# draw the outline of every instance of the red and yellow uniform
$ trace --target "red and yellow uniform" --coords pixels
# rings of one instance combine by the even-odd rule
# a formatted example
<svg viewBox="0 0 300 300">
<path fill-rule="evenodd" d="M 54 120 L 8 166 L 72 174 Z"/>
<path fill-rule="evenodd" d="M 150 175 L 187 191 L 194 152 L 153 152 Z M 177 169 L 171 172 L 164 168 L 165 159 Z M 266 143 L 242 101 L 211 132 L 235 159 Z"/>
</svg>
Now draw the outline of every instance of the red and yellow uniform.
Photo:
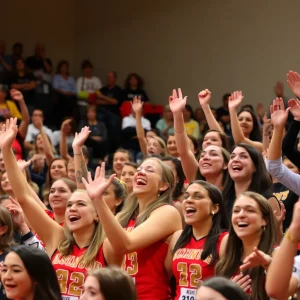
<svg viewBox="0 0 300 300">
<path fill-rule="evenodd" d="M 125 255 L 125 260 L 122 267 L 134 280 L 136 286 L 137 294 L 139 300 L 167 300 L 171 298 L 168 275 L 165 269 L 164 264 L 168 249 L 168 243 L 162 240 L 153 244 L 146 248 Z M 128 233 L 133 230 L 136 222 L 136 220 L 130 220 L 126 229 Z"/>
<path fill-rule="evenodd" d="M 56 272 L 62 295 L 62 299 L 71 300 L 79 300 L 82 293 L 83 286 L 86 276 L 88 270 L 93 269 L 101 268 L 106 266 L 106 264 L 103 252 L 103 244 L 100 248 L 97 256 L 95 261 L 92 265 L 87 267 L 85 264 L 81 262 L 81 259 L 88 247 L 80 249 L 76 244 L 73 247 L 72 255 L 64 256 L 56 250 L 51 259 L 54 268 Z"/>
<path fill-rule="evenodd" d="M 215 264 L 210 265 L 211 260 L 211 256 L 207 257 L 205 260 L 201 260 L 201 255 L 203 251 L 206 239 L 205 237 L 197 241 L 193 236 L 188 243 L 184 248 L 177 249 L 173 257 L 172 268 L 174 276 L 176 280 L 176 295 L 175 300 L 191 300 L 195 299 L 197 289 L 202 281 L 214 276 L 214 270 Z M 219 255 L 221 241 L 226 234 L 227 236 L 227 232 L 225 232 L 220 234 L 217 244 L 217 251 Z"/>
</svg>

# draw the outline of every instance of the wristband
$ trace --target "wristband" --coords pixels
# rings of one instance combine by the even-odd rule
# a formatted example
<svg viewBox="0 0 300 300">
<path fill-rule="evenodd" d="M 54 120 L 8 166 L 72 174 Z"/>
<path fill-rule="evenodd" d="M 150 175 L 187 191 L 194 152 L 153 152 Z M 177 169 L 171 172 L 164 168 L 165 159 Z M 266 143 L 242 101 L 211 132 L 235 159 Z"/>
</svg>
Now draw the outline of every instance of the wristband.
<svg viewBox="0 0 300 300">
<path fill-rule="evenodd" d="M 290 235 L 289 230 L 287 230 L 285 234 L 286 239 L 292 242 L 297 243 L 298 243 L 298 241 Z"/>
<path fill-rule="evenodd" d="M 75 155 L 81 155 L 83 153 L 81 152 L 79 153 L 72 153 Z"/>
</svg>

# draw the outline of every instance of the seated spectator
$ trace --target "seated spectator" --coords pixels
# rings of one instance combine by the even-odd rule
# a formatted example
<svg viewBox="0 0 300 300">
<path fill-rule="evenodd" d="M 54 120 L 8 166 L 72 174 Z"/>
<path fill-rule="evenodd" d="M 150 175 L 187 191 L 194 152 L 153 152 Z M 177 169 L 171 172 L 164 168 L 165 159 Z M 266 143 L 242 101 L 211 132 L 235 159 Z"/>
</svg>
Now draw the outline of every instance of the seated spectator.
<svg viewBox="0 0 300 300">
<path fill-rule="evenodd" d="M 160 132 L 165 139 L 169 134 L 174 134 L 174 128 L 173 115 L 170 109 L 169 105 L 166 105 L 164 109 L 164 113 L 163 118 L 161 118 L 156 124 L 156 128 L 161 131 Z"/>
<path fill-rule="evenodd" d="M 120 146 L 121 124 L 120 111 L 119 109 L 123 101 L 123 92 L 121 87 L 116 84 L 117 78 L 117 73 L 114 71 L 109 71 L 106 78 L 107 82 L 106 86 L 102 87 L 100 90 L 100 95 L 97 95 L 98 97 L 95 104 L 99 105 L 97 109 L 98 111 L 98 118 L 106 124 L 108 132 L 108 136 L 115 137 L 109 140 L 112 153 Z"/>
<path fill-rule="evenodd" d="M 16 105 L 14 101 L 9 100 L 5 100 L 7 99 L 7 94 L 8 90 L 6 86 L 0 84 L 0 116 L 6 119 L 11 117 L 15 117 L 19 119 L 23 119 L 22 118 L 21 114 Z"/>
<path fill-rule="evenodd" d="M 6 54 L 6 45 L 4 41 L 2 40 L 0 40 L 0 83 L 3 83 L 4 81 L 7 77 L 9 72 L 11 72 L 12 68 L 12 60 L 10 56 Z"/>
<path fill-rule="evenodd" d="M 12 62 L 12 67 L 15 64 L 16 60 L 17 60 L 23 57 L 23 50 L 24 48 L 22 43 L 18 42 L 17 42 L 13 44 L 12 49 L 12 55 L 10 55 L 10 58 Z"/>
<path fill-rule="evenodd" d="M 101 81 L 98 77 L 94 76 L 93 75 L 93 67 L 92 63 L 88 60 L 84 60 L 81 65 L 82 72 L 82 76 L 78 78 L 76 83 L 77 89 L 77 95 L 79 99 L 77 104 L 79 109 L 80 119 L 83 119 L 86 115 L 86 108 L 88 104 L 88 103 L 93 104 L 95 104 L 96 98 L 96 92 L 97 92 L 101 89 L 102 85 Z"/>
<path fill-rule="evenodd" d="M 76 83 L 74 78 L 69 75 L 69 63 L 65 60 L 61 60 L 57 66 L 56 74 L 53 78 L 53 87 L 56 92 L 54 100 L 55 98 L 54 110 L 56 114 L 56 125 L 59 129 L 62 122 L 65 117 L 75 116 L 76 102 Z"/>
<path fill-rule="evenodd" d="M 199 125 L 197 121 L 195 121 L 192 108 L 190 105 L 186 104 L 185 107 L 184 111 L 183 109 L 184 126 L 187 134 L 192 136 L 196 138 L 198 140 L 200 136 L 200 134 Z"/>
<path fill-rule="evenodd" d="M 140 97 L 140 99 L 144 102 L 149 101 L 149 99 L 144 89 L 143 90 L 144 85 L 144 81 L 142 77 L 136 73 L 130 73 L 127 77 L 125 81 L 124 96 L 124 100 L 131 101 L 132 101 L 134 97 Z"/>
<path fill-rule="evenodd" d="M 198 122 L 199 126 L 200 133 L 201 139 L 205 134 L 206 132 L 209 128 L 202 108 L 200 107 L 195 110 L 195 120 Z"/>
<path fill-rule="evenodd" d="M 22 92 L 24 99 L 29 111 L 29 113 L 33 113 L 32 112 L 37 103 L 36 102 L 35 96 L 36 80 L 35 76 L 29 71 L 26 69 L 24 60 L 21 57 L 14 62 L 12 75 L 9 81 L 10 83 L 10 88 L 19 90 Z"/>
<path fill-rule="evenodd" d="M 63 125 L 64 124 L 63 130 L 66 137 L 66 140 L 68 151 L 72 149 L 72 143 L 74 139 L 75 135 L 75 134 L 77 131 L 77 126 L 76 121 L 72 118 L 68 118 L 61 124 Z M 56 147 L 60 146 L 61 137 L 62 133 L 62 127 L 61 130 L 54 131 L 52 134 L 52 136 L 53 146 Z"/>
<path fill-rule="evenodd" d="M 87 107 L 87 112 L 86 121 L 82 121 L 79 126 L 79 128 L 84 128 L 82 127 L 88 126 L 91 132 L 85 143 L 86 146 L 92 149 L 94 157 L 103 159 L 105 155 L 106 155 L 108 151 L 107 136 L 107 131 L 104 123 L 97 120 L 96 106 L 91 105 Z"/>
<path fill-rule="evenodd" d="M 43 122 L 43 111 L 39 110 L 40 109 L 36 109 L 33 111 L 32 118 L 32 122 L 28 127 L 28 129 L 27 134 L 25 138 L 24 145 L 25 149 L 29 151 L 34 149 L 34 142 L 36 138 L 36 137 L 40 132 L 40 131 L 37 127 L 37 126 L 41 119 L 42 119 Z M 52 141 L 52 130 L 45 126 L 43 126 L 43 129 L 50 138 Z"/>
</svg>

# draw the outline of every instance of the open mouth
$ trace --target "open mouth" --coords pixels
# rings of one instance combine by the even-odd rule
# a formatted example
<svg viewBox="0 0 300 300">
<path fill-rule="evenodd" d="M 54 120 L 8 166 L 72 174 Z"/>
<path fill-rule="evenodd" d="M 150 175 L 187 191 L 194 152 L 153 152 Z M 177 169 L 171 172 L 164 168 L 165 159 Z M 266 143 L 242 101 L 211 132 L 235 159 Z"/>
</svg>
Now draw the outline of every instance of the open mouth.
<svg viewBox="0 0 300 300">
<path fill-rule="evenodd" d="M 246 222 L 238 222 L 238 226 L 239 228 L 243 228 L 248 227 L 249 224 Z"/>
<path fill-rule="evenodd" d="M 241 171 L 243 168 L 241 166 L 237 165 L 233 165 L 232 168 L 233 171 Z"/>
<path fill-rule="evenodd" d="M 5 284 L 5 289 L 9 290 L 17 287 L 16 285 L 10 284 Z"/>
<path fill-rule="evenodd" d="M 137 186 L 145 186 L 147 184 L 146 180 L 145 180 L 141 178 L 137 178 L 136 183 Z"/>
<path fill-rule="evenodd" d="M 187 216 L 191 216 L 195 214 L 197 210 L 194 208 L 189 207 L 185 209 L 186 215 Z"/>
<path fill-rule="evenodd" d="M 212 164 L 204 163 L 203 162 L 202 167 L 210 167 L 211 165 Z"/>
<path fill-rule="evenodd" d="M 81 218 L 78 216 L 69 216 L 69 220 L 72 224 L 73 223 L 79 220 Z"/>
</svg>

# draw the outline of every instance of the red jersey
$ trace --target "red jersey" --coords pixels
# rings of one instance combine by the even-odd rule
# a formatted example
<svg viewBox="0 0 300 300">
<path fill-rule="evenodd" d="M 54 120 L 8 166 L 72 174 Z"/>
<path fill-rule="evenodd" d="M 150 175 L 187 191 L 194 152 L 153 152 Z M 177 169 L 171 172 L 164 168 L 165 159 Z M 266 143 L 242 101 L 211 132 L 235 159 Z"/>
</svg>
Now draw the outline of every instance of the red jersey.
<svg viewBox="0 0 300 300">
<path fill-rule="evenodd" d="M 76 244 L 73 247 L 72 255 L 64 256 L 56 250 L 52 256 L 51 260 L 57 276 L 61 291 L 63 300 L 79 300 L 82 293 L 83 286 L 86 276 L 88 270 L 93 269 L 101 268 L 106 266 L 106 264 L 103 252 L 103 244 L 99 249 L 99 251 L 95 261 L 92 266 L 88 267 L 80 261 L 81 258 L 85 252 L 89 248 L 87 247 L 80 249 Z"/>
<path fill-rule="evenodd" d="M 197 289 L 202 282 L 207 279 L 214 276 L 214 270 L 215 264 L 210 265 L 212 257 L 210 256 L 205 259 L 206 260 L 201 260 L 201 255 L 206 241 L 206 237 L 205 237 L 197 241 L 193 236 L 185 247 L 181 248 L 176 251 L 173 257 L 172 268 L 173 274 L 176 280 L 176 295 L 175 300 L 189 300 L 195 299 Z M 224 236 L 228 234 L 227 232 L 224 232 L 219 235 L 219 238 L 217 244 L 217 253 L 219 254 L 221 242 Z"/>
<path fill-rule="evenodd" d="M 145 248 L 132 253 L 126 254 L 122 267 L 134 280 L 136 286 L 137 294 L 139 300 L 164 300 L 171 299 L 171 296 L 169 284 L 169 280 L 164 264 L 168 249 L 168 243 L 161 240 Z M 130 220 L 126 228 L 127 232 L 134 230 L 136 220 Z"/>
</svg>

